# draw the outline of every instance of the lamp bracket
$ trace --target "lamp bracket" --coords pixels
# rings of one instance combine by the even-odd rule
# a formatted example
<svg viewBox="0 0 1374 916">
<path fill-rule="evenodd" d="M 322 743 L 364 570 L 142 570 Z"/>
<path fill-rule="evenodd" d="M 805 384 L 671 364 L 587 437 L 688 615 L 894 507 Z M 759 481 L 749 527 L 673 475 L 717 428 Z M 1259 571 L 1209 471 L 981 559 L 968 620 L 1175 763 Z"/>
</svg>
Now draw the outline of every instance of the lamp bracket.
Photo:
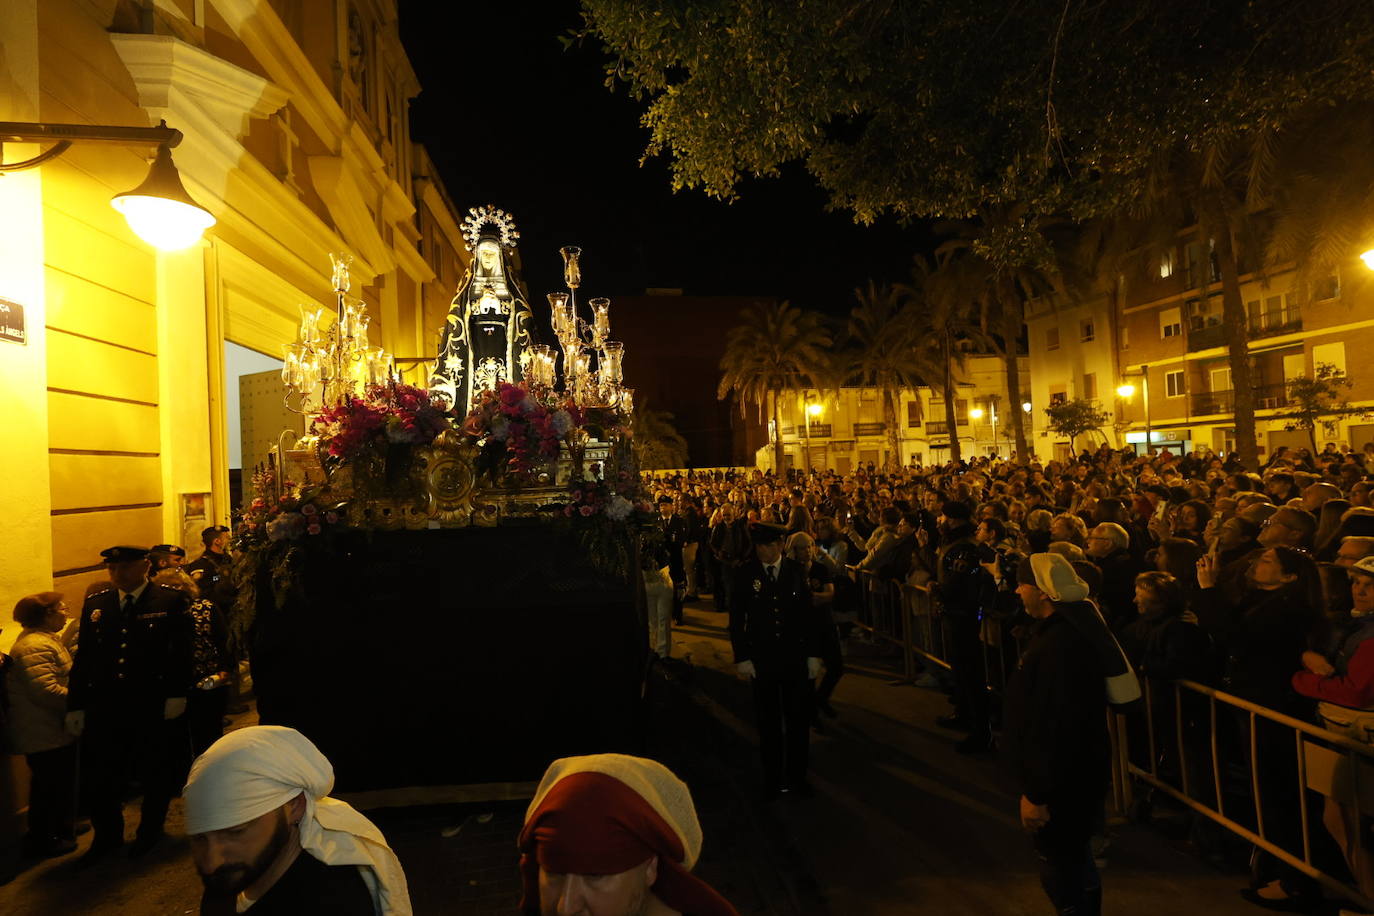
<svg viewBox="0 0 1374 916">
<path fill-rule="evenodd" d="M 32 143 L 55 142 L 53 146 L 33 158 L 15 163 L 0 162 L 0 173 L 33 168 L 62 154 L 75 142 L 106 142 L 129 145 L 157 145 L 172 148 L 178 145 L 183 137 L 181 131 L 168 127 L 164 120 L 156 127 L 129 127 L 109 125 L 63 124 L 36 122 L 0 122 L 0 148 L 6 143 Z"/>
</svg>

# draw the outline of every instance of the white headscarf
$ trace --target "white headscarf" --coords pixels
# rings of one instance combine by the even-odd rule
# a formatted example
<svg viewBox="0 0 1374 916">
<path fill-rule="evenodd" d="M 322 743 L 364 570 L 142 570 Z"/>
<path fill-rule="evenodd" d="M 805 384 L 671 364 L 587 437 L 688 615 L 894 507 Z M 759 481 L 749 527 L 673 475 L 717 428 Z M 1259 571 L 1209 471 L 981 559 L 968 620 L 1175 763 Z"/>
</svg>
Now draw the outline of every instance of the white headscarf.
<svg viewBox="0 0 1374 916">
<path fill-rule="evenodd" d="M 404 872 L 379 829 L 347 803 L 327 797 L 334 784 L 333 766 L 307 738 L 294 729 L 277 726 L 255 726 L 228 732 L 194 762 L 184 792 L 186 831 L 192 835 L 239 826 L 284 805 L 304 792 L 306 809 L 299 825 L 301 849 L 327 865 L 356 865 L 373 896 L 375 912 L 381 916 L 408 916 L 412 913 Z"/>
</svg>

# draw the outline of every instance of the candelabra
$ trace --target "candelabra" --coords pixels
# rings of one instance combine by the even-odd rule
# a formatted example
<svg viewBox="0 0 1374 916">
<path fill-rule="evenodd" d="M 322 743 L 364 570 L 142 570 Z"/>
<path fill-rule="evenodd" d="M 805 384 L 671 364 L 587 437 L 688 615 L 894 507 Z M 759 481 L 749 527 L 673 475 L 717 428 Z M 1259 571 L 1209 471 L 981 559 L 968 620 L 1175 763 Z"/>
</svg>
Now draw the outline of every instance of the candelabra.
<svg viewBox="0 0 1374 916">
<path fill-rule="evenodd" d="M 576 292 L 581 285 L 580 248 L 569 246 L 561 249 L 564 265 L 564 279 L 569 291 L 549 293 L 552 327 L 561 349 L 565 390 L 580 407 L 614 407 L 628 413 L 632 410 L 632 391 L 623 387 L 624 344 L 610 339 L 609 298 L 593 298 L 589 300 L 592 319 L 590 323 L 577 315 Z M 539 346 L 531 349 L 529 370 L 535 383 L 551 388 L 555 382 L 556 356 L 548 346 Z M 595 372 L 592 367 L 593 355 L 596 360 Z"/>
<path fill-rule="evenodd" d="M 330 255 L 333 267 L 332 282 L 335 295 L 335 320 L 325 329 L 320 328 L 324 309 L 306 306 L 301 308 L 302 316 L 297 342 L 287 345 L 281 379 L 288 389 L 286 399 L 287 407 L 298 413 L 309 414 L 314 409 L 338 403 L 353 395 L 358 386 L 386 383 L 390 373 L 390 358 L 383 348 L 371 346 L 368 337 L 369 320 L 364 302 L 351 297 L 350 257 Z M 294 393 L 299 397 L 299 408 L 290 407 L 290 397 Z"/>
</svg>

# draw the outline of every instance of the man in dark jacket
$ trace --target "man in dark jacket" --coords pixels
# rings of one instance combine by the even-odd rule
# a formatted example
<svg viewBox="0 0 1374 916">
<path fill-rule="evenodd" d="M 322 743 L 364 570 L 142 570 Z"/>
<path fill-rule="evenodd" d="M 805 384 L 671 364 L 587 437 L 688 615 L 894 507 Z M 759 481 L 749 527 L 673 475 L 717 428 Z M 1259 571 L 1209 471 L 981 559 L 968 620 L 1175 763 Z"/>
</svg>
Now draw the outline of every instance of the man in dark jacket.
<svg viewBox="0 0 1374 916">
<path fill-rule="evenodd" d="M 149 563 L 145 547 L 112 547 L 102 552 L 111 584 L 87 597 L 81 612 L 80 645 L 70 674 L 66 728 L 81 739 L 81 774 L 94 834 L 92 844 L 82 860 L 86 866 L 123 844 L 123 799 L 129 776 L 137 774 L 143 790 L 141 818 L 132 853 L 140 856 L 161 840 L 169 802 L 175 792 L 175 765 L 187 736 L 177 720 L 184 715 L 193 672 L 191 621 L 184 592 L 147 581 Z"/>
<path fill-rule="evenodd" d="M 1105 522 L 1094 527 L 1089 534 L 1085 552 L 1101 573 L 1102 583 L 1099 593 L 1102 614 L 1113 632 L 1119 632 L 1138 616 L 1134 601 L 1136 576 L 1145 570 L 1143 565 L 1130 552 L 1130 537 L 1125 528 L 1115 523 Z"/>
<path fill-rule="evenodd" d="M 730 634 L 737 671 L 741 677 L 752 680 L 764 775 L 765 798 L 789 790 L 804 798 L 812 793 L 807 777 L 813 682 L 819 675 L 823 656 L 821 618 L 813 604 L 806 571 L 793 559 L 783 556 L 783 527 L 757 523 L 749 528 L 756 556 L 736 571 L 730 611 Z"/>
<path fill-rule="evenodd" d="M 969 735 L 956 746 L 961 753 L 987 752 L 992 746 L 984 648 L 981 637 L 982 620 L 995 598 L 995 581 L 982 563 L 995 560 L 995 552 L 976 543 L 970 508 L 965 502 L 950 501 L 944 504 L 938 524 L 942 541 L 935 562 L 937 575 L 934 591 L 939 599 L 951 640 L 951 659 L 955 683 L 955 714 L 941 718 L 939 725 L 968 730 Z"/>
<path fill-rule="evenodd" d="M 1090 839 L 1101 810 L 1109 776 L 1110 743 L 1106 727 L 1105 665 L 1097 648 L 1060 610 L 1087 597 L 1087 587 L 1062 557 L 1040 554 L 1053 560 L 1036 565 L 1033 559 L 1020 564 L 1017 592 L 1030 616 L 1038 620 L 1033 635 L 1007 691 L 1003 748 L 1020 792 L 1020 816 L 1023 827 L 1034 834 L 1034 845 L 1040 858 L 1042 886 L 1059 913 L 1080 916 L 1100 916 L 1103 891 L 1090 849 Z"/>
</svg>

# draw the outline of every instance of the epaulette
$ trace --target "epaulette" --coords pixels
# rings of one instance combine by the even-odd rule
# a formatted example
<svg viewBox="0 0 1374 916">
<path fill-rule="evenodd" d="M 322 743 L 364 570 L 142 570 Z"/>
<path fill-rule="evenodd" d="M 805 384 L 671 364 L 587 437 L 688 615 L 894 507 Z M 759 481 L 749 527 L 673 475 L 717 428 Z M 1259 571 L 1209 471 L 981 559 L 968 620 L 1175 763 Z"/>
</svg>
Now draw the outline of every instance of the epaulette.
<svg viewBox="0 0 1374 916">
<path fill-rule="evenodd" d="M 182 589 L 177 586 L 172 586 L 165 583 L 154 583 L 161 589 L 181 593 Z"/>
<path fill-rule="evenodd" d="M 107 585 L 107 586 L 96 591 L 90 593 L 86 595 L 86 600 L 109 592 L 113 590 L 113 585 Z"/>
</svg>

